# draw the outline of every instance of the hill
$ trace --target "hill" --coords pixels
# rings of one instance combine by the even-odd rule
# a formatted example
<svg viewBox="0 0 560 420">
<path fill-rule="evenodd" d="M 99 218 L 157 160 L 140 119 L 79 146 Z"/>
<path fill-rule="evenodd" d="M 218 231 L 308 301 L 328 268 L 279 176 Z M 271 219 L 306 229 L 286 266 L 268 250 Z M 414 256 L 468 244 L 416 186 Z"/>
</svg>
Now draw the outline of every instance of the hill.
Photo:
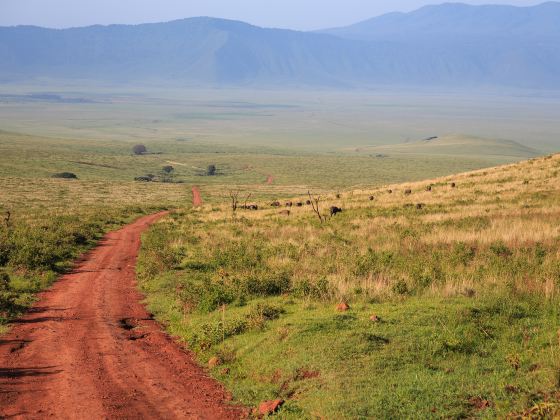
<svg viewBox="0 0 560 420">
<path fill-rule="evenodd" d="M 539 151 L 510 140 L 490 139 L 461 135 L 446 135 L 441 137 L 433 137 L 418 141 L 392 145 L 388 145 L 360 148 L 356 151 L 363 153 L 385 155 L 404 155 L 408 154 L 425 155 L 472 156 L 496 156 L 506 160 L 533 157 L 539 155 Z"/>
<path fill-rule="evenodd" d="M 301 86 L 358 87 L 384 85 L 419 85 L 464 87 L 493 85 L 538 88 L 560 88 L 560 55 L 558 21 L 560 14 L 558 3 L 546 3 L 539 6 L 524 8 L 451 4 L 427 7 L 408 14 L 390 14 L 349 27 L 313 33 L 261 28 L 240 22 L 209 18 L 194 18 L 155 24 L 97 26 L 59 30 L 23 26 L 0 28 L 0 81 L 10 82 L 44 78 L 89 80 L 119 83 L 161 83 L 195 86 Z"/>
<path fill-rule="evenodd" d="M 397 39 L 411 40 L 418 37 L 423 40 L 442 36 L 463 37 L 513 37 L 558 39 L 560 35 L 560 27 L 558 23 L 560 16 L 560 2 L 547 2 L 536 6 L 526 7 L 520 7 L 504 5 L 485 5 L 477 6 L 459 3 L 448 3 L 426 6 L 409 13 L 394 12 L 360 22 L 349 26 L 324 30 L 318 32 L 333 34 L 341 37 L 364 40 Z"/>
<path fill-rule="evenodd" d="M 139 279 L 152 311 L 174 336 L 182 337 L 214 374 L 231 389 L 236 399 L 252 407 L 263 400 L 284 400 L 279 416 L 286 418 L 554 418 L 560 411 L 558 388 L 558 322 L 560 202 L 558 193 L 560 154 L 509 165 L 417 182 L 323 195 L 318 202 L 325 221 L 321 222 L 306 201 L 309 196 L 294 197 L 290 215 L 258 199 L 259 210 L 238 210 L 233 218 L 229 204 L 209 205 L 195 211 L 187 209 L 162 221 L 145 236 L 139 262 Z M 342 213 L 330 218 L 327 210 L 334 205 L 342 208 Z"/>
</svg>

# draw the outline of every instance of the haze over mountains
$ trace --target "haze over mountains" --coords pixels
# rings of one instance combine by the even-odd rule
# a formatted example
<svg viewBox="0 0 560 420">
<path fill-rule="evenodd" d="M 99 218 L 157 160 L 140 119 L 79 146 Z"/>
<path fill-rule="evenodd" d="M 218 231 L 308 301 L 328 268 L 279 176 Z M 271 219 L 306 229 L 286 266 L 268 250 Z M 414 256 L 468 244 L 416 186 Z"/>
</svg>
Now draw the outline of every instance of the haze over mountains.
<svg viewBox="0 0 560 420">
<path fill-rule="evenodd" d="M 0 28 L 0 82 L 19 82 L 42 78 L 65 79 L 83 79 L 103 82 L 156 83 L 209 86 L 280 86 L 357 87 L 387 85 L 408 85 L 467 87 L 503 86 L 548 89 L 560 88 L 560 3 L 548 2 L 535 7 L 489 6 L 475 6 L 453 3 L 425 7 L 410 13 L 391 13 L 347 27 L 330 29 L 313 33 L 261 28 L 241 22 L 209 18 L 193 18 L 158 24 L 97 26 L 59 30 L 25 26 Z"/>
</svg>

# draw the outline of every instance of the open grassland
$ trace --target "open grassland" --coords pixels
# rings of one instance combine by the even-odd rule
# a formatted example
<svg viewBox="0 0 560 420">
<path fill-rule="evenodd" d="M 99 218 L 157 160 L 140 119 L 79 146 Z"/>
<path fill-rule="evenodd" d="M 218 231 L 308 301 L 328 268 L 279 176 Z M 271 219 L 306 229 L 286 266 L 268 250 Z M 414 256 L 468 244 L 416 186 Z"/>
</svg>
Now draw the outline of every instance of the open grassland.
<svg viewBox="0 0 560 420">
<path fill-rule="evenodd" d="M 413 142 L 432 136 L 443 136 L 449 133 L 462 133 L 489 139 L 508 139 L 545 152 L 558 150 L 557 134 L 560 128 L 558 99 L 553 92 L 547 95 L 521 91 L 482 92 L 381 89 L 365 91 L 296 91 L 236 89 L 167 89 L 159 84 L 158 88 L 126 86 L 90 86 L 85 83 L 58 86 L 54 80 L 44 85 L 39 84 L 26 86 L 0 85 L 0 127 L 6 131 L 21 132 L 42 136 L 89 140 L 158 142 L 175 140 L 243 145 L 255 148 L 270 147 L 321 152 L 353 148 Z"/>
<path fill-rule="evenodd" d="M 179 139 L 147 142 L 148 154 L 136 157 L 131 150 L 138 141 L 81 140 L 41 137 L 0 131 L 0 213 L 0 266 L 5 276 L 2 288 L 2 308 L 0 316 L 3 321 L 21 312 L 32 302 L 34 293 L 51 284 L 59 274 L 68 269 L 72 260 L 95 244 L 102 234 L 123 224 L 142 214 L 164 208 L 183 208 L 191 205 L 191 186 L 200 185 L 205 202 L 212 204 L 222 203 L 230 190 L 240 188 L 262 198 L 287 197 L 296 193 L 305 193 L 309 188 L 326 193 L 355 186 L 416 179 L 450 173 L 459 168 L 466 170 L 490 165 L 496 162 L 494 158 L 455 156 L 412 156 L 380 158 L 339 153 L 317 153 L 243 145 L 223 145 Z M 174 169 L 170 175 L 165 175 L 168 182 L 135 182 L 133 178 L 149 174 L 163 179 L 162 167 L 171 165 Z M 56 179 L 51 176 L 63 172 L 73 172 L 78 179 Z M 204 176 L 209 164 L 217 167 L 216 176 Z M 272 184 L 266 182 L 271 176 Z"/>
<path fill-rule="evenodd" d="M 151 309 L 172 333 L 187 341 L 205 363 L 212 358 L 212 373 L 226 383 L 239 400 L 251 406 L 265 399 L 281 398 L 287 401 L 279 415 L 289 418 L 415 418 L 552 416 L 560 410 L 559 318 L 560 258 L 560 154 L 514 164 L 425 181 L 346 191 L 339 194 L 322 194 L 319 204 L 325 220 L 322 224 L 309 206 L 292 207 L 289 217 L 255 196 L 260 211 L 238 210 L 235 215 L 227 205 L 209 204 L 196 211 L 177 212 L 155 226 L 144 238 L 138 273 Z M 333 204 L 344 210 L 331 219 L 326 213 Z M 337 313 L 334 308 L 342 301 L 351 309 Z M 291 198 L 294 203 L 309 199 L 304 195 Z"/>
<path fill-rule="evenodd" d="M 117 95 L 113 92 L 83 93 L 66 89 L 61 95 L 29 97 L 16 90 L 0 97 L 0 141 L 0 326 L 30 306 L 36 292 L 50 285 L 82 253 L 96 244 L 103 234 L 143 214 L 166 208 L 179 210 L 146 235 L 138 273 L 152 309 L 173 333 L 188 341 L 204 362 L 214 355 L 221 364 L 212 372 L 227 384 L 239 400 L 249 405 L 274 396 L 288 400 L 280 414 L 286 417 L 407 417 L 491 416 L 535 410 L 554 412 L 559 378 L 557 329 L 558 245 L 558 157 L 430 181 L 419 181 L 516 161 L 555 146 L 548 141 L 557 128 L 555 101 L 530 99 L 521 104 L 490 97 L 482 106 L 479 99 L 398 95 L 352 95 L 317 92 L 296 100 L 296 94 L 271 93 L 268 102 L 243 92 L 168 92 L 165 99 L 144 91 Z M 345 211 L 322 224 L 308 206 L 292 207 L 289 218 L 268 206 L 272 200 L 304 201 L 308 190 L 321 197 L 322 212 L 335 203 Z M 228 205 L 231 190 L 261 207 L 258 211 L 239 210 L 234 218 Z M 194 211 L 191 207 L 191 187 L 198 185 L 206 205 Z M 133 178 L 149 174 L 169 182 L 135 182 Z M 352 309 L 337 315 L 332 305 L 346 300 Z M 133 156 L 132 146 L 143 142 L 150 153 Z M 54 179 L 53 173 L 73 172 L 78 179 Z M 427 146 L 419 140 L 435 135 L 442 139 Z M 216 176 L 206 176 L 208 165 L 217 165 Z M 519 143 L 495 140 L 499 134 Z M 171 175 L 161 172 L 164 166 L 173 166 Z M 443 136 L 452 131 L 471 135 Z M 527 131 L 538 122 L 540 129 Z"/>
</svg>

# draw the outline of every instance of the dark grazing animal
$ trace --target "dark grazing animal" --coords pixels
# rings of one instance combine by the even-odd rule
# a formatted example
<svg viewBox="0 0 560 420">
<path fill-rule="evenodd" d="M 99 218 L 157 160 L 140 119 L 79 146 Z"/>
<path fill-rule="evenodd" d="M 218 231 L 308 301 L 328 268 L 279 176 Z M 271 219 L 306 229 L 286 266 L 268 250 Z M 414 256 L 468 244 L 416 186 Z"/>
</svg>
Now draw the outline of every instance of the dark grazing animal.
<svg viewBox="0 0 560 420">
<path fill-rule="evenodd" d="M 432 186 L 430 185 L 426 187 L 426 191 L 432 191 Z"/>
<path fill-rule="evenodd" d="M 374 196 L 369 196 L 369 200 L 372 201 L 374 200 Z"/>
<path fill-rule="evenodd" d="M 336 194 L 336 198 L 339 199 L 341 198 L 341 195 L 340 194 Z"/>
<path fill-rule="evenodd" d="M 417 204 L 416 205 L 416 209 L 421 210 L 424 206 L 424 204 L 423 203 L 419 203 Z"/>
<path fill-rule="evenodd" d="M 307 200 L 306 203 L 306 205 L 311 205 L 311 203 L 312 205 L 311 200 Z"/>
<path fill-rule="evenodd" d="M 451 188 L 455 188 L 456 187 L 456 183 L 454 182 L 452 183 L 451 184 Z"/>
<path fill-rule="evenodd" d="M 276 201 L 272 203 L 271 202 L 271 207 L 280 207 L 281 203 L 280 205 L 280 202 Z"/>
<path fill-rule="evenodd" d="M 298 207 L 302 207 L 303 205 L 303 203 L 301 202 L 297 202 L 296 205 Z"/>
<path fill-rule="evenodd" d="M 247 209 L 252 210 L 258 210 L 258 205 L 254 204 L 250 204 L 252 205 L 248 205 L 247 208 Z"/>
<path fill-rule="evenodd" d="M 337 206 L 334 206 L 330 207 L 330 215 L 331 217 L 337 214 L 342 212 L 343 211 L 342 208 L 336 207 Z"/>
<path fill-rule="evenodd" d="M 288 207 L 292 207 L 293 205 L 293 203 L 291 202 L 286 202 L 285 206 Z"/>
<path fill-rule="evenodd" d="M 405 195 L 409 195 L 412 194 L 412 190 L 410 189 L 406 189 L 404 192 Z"/>
<path fill-rule="evenodd" d="M 387 192 L 389 193 L 387 194 L 392 194 L 393 192 L 392 188 L 391 190 L 390 188 Z"/>
</svg>

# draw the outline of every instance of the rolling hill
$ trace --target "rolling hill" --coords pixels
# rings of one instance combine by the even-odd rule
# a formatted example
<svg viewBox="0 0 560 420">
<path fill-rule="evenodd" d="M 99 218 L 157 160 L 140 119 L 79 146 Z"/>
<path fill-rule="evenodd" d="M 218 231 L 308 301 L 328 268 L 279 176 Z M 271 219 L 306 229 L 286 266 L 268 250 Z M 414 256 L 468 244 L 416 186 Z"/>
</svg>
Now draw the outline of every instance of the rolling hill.
<svg viewBox="0 0 560 420">
<path fill-rule="evenodd" d="M 514 141 L 497 139 L 490 139 L 456 134 L 425 139 L 423 140 L 405 143 L 362 148 L 358 149 L 359 152 L 375 153 L 383 155 L 437 155 L 460 156 L 494 156 L 502 158 L 505 160 L 534 157 L 540 154 L 537 150 L 528 147 Z"/>
<path fill-rule="evenodd" d="M 366 87 L 382 85 L 406 85 L 466 87 L 495 85 L 549 89 L 560 88 L 560 3 L 545 3 L 534 7 L 443 5 L 426 7 L 408 14 L 392 13 L 345 28 L 332 29 L 314 33 L 262 28 L 241 22 L 202 17 L 155 24 L 97 26 L 59 30 L 25 26 L 0 28 L 0 82 L 28 81 L 41 78 L 60 79 L 77 79 L 121 83 L 164 83 L 180 85 L 227 86 L 291 86 Z"/>
</svg>

